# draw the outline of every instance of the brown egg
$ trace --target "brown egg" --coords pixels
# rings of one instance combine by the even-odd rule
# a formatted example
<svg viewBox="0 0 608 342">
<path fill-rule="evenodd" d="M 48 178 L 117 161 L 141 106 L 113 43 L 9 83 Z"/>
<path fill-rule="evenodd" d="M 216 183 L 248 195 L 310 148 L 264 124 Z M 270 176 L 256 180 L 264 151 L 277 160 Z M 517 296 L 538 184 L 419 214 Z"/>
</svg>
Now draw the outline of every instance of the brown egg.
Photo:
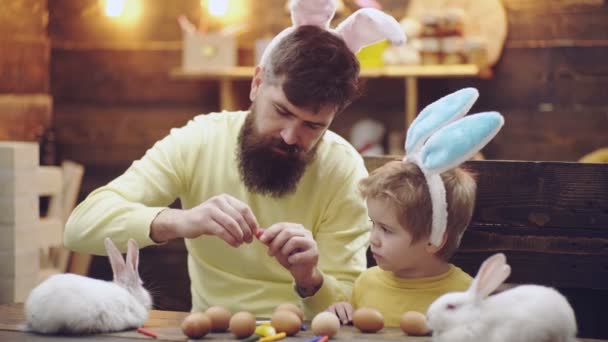
<svg viewBox="0 0 608 342">
<path fill-rule="evenodd" d="M 326 336 L 331 337 L 337 334 L 340 328 L 340 322 L 338 318 L 334 313 L 328 312 L 321 312 L 314 317 L 311 324 L 311 328 L 315 335 L 320 336 Z"/>
<path fill-rule="evenodd" d="M 304 313 L 302 309 L 298 306 L 292 303 L 283 303 L 276 307 L 274 311 L 278 311 L 285 310 L 293 312 L 298 315 L 298 316 L 303 322 L 304 318 Z"/>
<path fill-rule="evenodd" d="M 229 322 L 229 328 L 232 333 L 238 338 L 244 338 L 250 336 L 255 332 L 256 326 L 256 319 L 254 315 L 248 312 L 241 311 L 232 316 Z"/>
<path fill-rule="evenodd" d="M 232 315 L 230 311 L 223 307 L 219 306 L 213 306 L 208 308 L 205 312 L 211 320 L 212 326 L 212 332 L 222 332 L 226 331 L 229 327 L 229 322 Z"/>
<path fill-rule="evenodd" d="M 274 312 L 271 317 L 271 326 L 275 328 L 278 333 L 285 332 L 288 336 L 292 336 L 296 334 L 300 331 L 302 322 L 298 316 L 294 313 L 290 311 L 284 310 L 280 310 Z"/>
<path fill-rule="evenodd" d="M 353 315 L 353 323 L 361 332 L 368 333 L 374 333 L 380 330 L 384 327 L 384 320 L 382 314 L 377 310 L 372 308 L 364 307 L 356 310 Z"/>
<path fill-rule="evenodd" d="M 400 326 L 403 331 L 407 334 L 417 336 L 425 335 L 429 333 L 429 329 L 426 323 L 426 318 L 424 314 L 414 311 L 408 311 L 403 314 L 400 321 Z"/>
<path fill-rule="evenodd" d="M 210 332 L 211 328 L 211 319 L 205 314 L 200 312 L 196 312 L 189 315 L 182 321 L 181 328 L 183 333 L 190 338 L 196 339 L 204 336 Z"/>
</svg>

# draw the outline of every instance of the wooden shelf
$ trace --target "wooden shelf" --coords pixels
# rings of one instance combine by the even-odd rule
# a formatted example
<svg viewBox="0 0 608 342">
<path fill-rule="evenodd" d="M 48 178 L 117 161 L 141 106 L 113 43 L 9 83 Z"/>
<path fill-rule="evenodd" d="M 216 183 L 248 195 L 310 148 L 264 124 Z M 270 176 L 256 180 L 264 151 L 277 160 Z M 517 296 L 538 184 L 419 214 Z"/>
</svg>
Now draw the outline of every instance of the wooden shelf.
<svg viewBox="0 0 608 342">
<path fill-rule="evenodd" d="M 405 111 L 406 129 L 418 113 L 418 91 L 417 78 L 482 77 L 487 77 L 490 72 L 472 64 L 461 64 L 459 65 L 423 65 L 401 66 L 389 66 L 378 68 L 362 68 L 360 76 L 364 78 L 400 78 L 405 80 Z M 237 110 L 235 90 L 232 83 L 239 80 L 249 80 L 254 76 L 255 67 L 245 66 L 217 68 L 206 70 L 188 70 L 180 68 L 170 70 L 170 78 L 177 80 L 220 80 L 220 109 Z"/>
<path fill-rule="evenodd" d="M 365 78 L 393 78 L 416 77 L 464 77 L 469 76 L 474 77 L 480 75 L 480 69 L 477 65 L 469 64 L 455 65 L 395 66 L 390 66 L 379 68 L 362 68 L 360 75 Z M 170 76 L 174 79 L 187 79 L 191 80 L 202 79 L 216 79 L 220 78 L 241 79 L 250 79 L 254 73 L 255 67 L 239 66 L 240 67 L 221 68 L 217 68 L 206 70 L 188 70 L 180 68 L 171 69 Z"/>
</svg>

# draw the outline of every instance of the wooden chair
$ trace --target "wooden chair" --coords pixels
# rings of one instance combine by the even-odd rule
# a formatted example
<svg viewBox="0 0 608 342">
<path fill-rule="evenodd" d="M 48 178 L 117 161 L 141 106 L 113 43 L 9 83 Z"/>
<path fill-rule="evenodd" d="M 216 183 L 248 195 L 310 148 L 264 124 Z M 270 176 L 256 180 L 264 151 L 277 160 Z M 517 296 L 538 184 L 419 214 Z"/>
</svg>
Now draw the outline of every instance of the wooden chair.
<svg viewBox="0 0 608 342">
<path fill-rule="evenodd" d="M 63 249 L 63 231 L 66 220 L 76 201 L 83 173 L 83 167 L 73 162 L 64 162 L 61 167 L 55 166 L 39 166 L 39 147 L 37 143 L 19 142 L 0 142 L 0 303 L 11 303 L 25 300 L 31 289 L 51 274 L 67 271 L 70 253 Z M 40 217 L 40 196 L 50 196 L 48 215 Z"/>
</svg>

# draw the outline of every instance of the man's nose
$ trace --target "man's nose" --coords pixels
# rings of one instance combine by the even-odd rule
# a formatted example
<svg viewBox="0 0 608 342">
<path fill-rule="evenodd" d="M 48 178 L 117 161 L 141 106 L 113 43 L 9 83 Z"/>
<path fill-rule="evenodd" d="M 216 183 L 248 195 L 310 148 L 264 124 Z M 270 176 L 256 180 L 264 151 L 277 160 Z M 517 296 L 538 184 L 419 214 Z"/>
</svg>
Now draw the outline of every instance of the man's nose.
<svg viewBox="0 0 608 342">
<path fill-rule="evenodd" d="M 293 126 L 289 126 L 284 128 L 281 130 L 281 136 L 284 142 L 289 145 L 293 145 L 297 144 L 298 140 L 297 131 L 297 127 Z"/>
</svg>

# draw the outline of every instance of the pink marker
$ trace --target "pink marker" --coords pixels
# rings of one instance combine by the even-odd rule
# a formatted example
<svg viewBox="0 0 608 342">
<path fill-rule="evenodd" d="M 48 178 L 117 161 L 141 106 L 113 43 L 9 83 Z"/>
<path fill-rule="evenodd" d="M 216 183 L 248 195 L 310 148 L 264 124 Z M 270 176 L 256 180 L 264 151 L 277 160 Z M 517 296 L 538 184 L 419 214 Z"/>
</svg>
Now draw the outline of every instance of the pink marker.
<svg viewBox="0 0 608 342">
<path fill-rule="evenodd" d="M 260 228 L 260 230 L 259 228 L 255 234 L 256 238 L 260 239 L 261 236 L 264 232 L 264 230 Z"/>
</svg>

